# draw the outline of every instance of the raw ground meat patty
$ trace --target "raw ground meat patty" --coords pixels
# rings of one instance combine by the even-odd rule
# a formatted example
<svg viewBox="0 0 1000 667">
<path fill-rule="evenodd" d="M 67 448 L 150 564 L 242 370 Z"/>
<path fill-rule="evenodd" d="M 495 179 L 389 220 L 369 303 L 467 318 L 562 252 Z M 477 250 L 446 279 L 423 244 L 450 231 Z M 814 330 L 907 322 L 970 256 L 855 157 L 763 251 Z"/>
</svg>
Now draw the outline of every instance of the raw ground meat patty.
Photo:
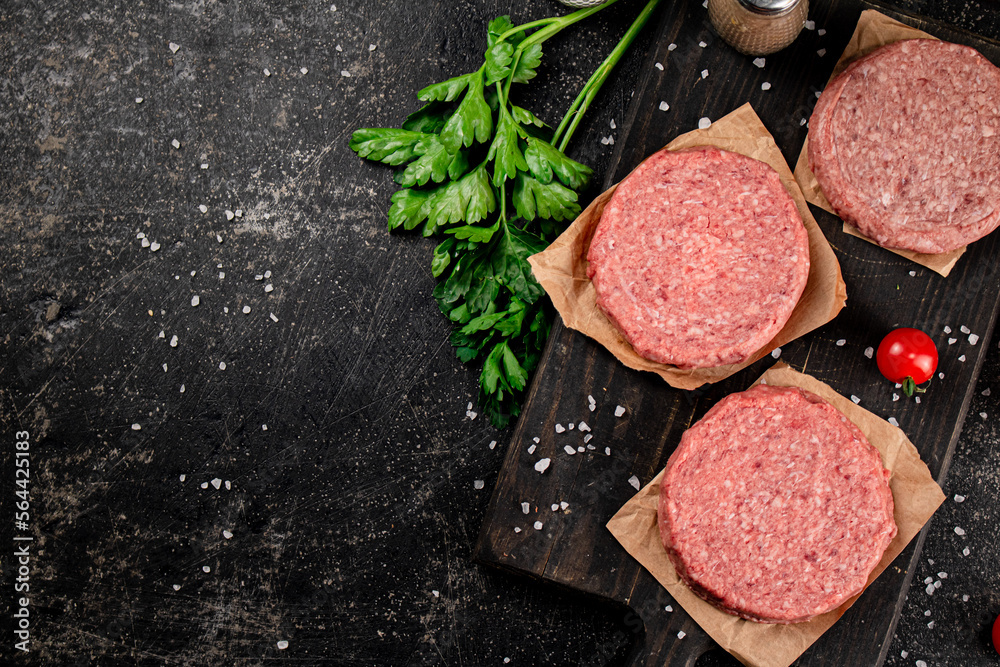
<svg viewBox="0 0 1000 667">
<path fill-rule="evenodd" d="M 844 415 L 817 396 L 797 388 L 760 386 L 725 397 L 682 436 L 681 442 L 667 463 L 661 486 L 658 513 L 661 540 L 678 573 L 699 596 L 723 610 L 757 622 L 788 623 L 803 621 L 836 608 L 861 590 L 897 530 L 893 517 L 893 499 L 879 453 Z"/>
<path fill-rule="evenodd" d="M 807 284 L 809 269 L 808 236 L 794 202 L 783 186 L 777 173 L 764 162 L 709 146 L 677 151 L 661 151 L 648 158 L 620 183 L 603 212 L 588 253 L 588 272 L 597 293 L 597 305 L 641 357 L 684 369 L 708 367 L 741 362 L 766 345 L 783 327 Z"/>
<path fill-rule="evenodd" d="M 892 43 L 856 61 L 830 83 L 820 97 L 809 124 L 809 162 L 823 193 L 839 216 L 880 245 L 926 253 L 944 253 L 968 244 L 993 231 L 1000 223 L 1000 70 L 973 49 L 928 38 Z"/>
</svg>

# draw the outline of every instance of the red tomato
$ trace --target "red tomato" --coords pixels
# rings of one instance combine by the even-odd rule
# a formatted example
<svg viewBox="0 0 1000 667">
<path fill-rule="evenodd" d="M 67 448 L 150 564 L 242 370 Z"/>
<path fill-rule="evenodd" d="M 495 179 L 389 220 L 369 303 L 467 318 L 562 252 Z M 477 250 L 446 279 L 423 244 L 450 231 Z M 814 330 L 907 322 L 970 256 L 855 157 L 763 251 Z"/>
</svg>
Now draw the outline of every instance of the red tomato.
<svg viewBox="0 0 1000 667">
<path fill-rule="evenodd" d="M 879 370 L 889 380 L 903 385 L 903 389 L 907 396 L 911 396 L 915 390 L 922 393 L 916 386 L 931 379 L 937 367 L 938 361 L 938 354 L 932 339 L 922 331 L 914 328 L 900 328 L 892 331 L 883 339 L 878 348 L 876 358 Z"/>
<path fill-rule="evenodd" d="M 993 625 L 992 630 L 992 639 L 993 645 L 996 651 L 1000 654 L 1000 616 L 998 616 Z"/>
</svg>

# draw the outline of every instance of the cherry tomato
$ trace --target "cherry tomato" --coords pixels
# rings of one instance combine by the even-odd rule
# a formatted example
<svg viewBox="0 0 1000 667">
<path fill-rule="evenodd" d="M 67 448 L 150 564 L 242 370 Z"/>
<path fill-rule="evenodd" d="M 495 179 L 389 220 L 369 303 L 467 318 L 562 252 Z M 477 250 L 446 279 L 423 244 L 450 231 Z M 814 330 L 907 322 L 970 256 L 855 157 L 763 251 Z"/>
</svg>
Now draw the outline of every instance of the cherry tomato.
<svg viewBox="0 0 1000 667">
<path fill-rule="evenodd" d="M 1000 616 L 998 616 L 994 623 L 992 627 L 992 639 L 993 645 L 996 651 L 1000 654 Z"/>
<path fill-rule="evenodd" d="M 904 393 L 911 397 L 914 391 L 925 391 L 916 386 L 931 379 L 937 367 L 938 361 L 938 354 L 933 340 L 923 331 L 912 328 L 899 328 L 890 332 L 879 345 L 876 356 L 877 365 L 881 373 L 892 382 L 902 384 Z"/>
</svg>

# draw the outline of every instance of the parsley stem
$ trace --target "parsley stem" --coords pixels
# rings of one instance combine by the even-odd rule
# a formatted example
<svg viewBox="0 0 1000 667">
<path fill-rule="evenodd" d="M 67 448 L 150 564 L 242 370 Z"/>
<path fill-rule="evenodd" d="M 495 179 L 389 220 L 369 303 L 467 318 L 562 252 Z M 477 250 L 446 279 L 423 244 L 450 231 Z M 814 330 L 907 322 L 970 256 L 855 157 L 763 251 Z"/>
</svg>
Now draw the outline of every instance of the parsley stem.
<svg viewBox="0 0 1000 667">
<path fill-rule="evenodd" d="M 555 131 L 552 142 L 560 151 L 565 152 L 566 148 L 582 117 L 617 63 L 646 23 L 661 0 L 649 0 L 615 48 L 593 74 L 584 86 Z"/>
</svg>

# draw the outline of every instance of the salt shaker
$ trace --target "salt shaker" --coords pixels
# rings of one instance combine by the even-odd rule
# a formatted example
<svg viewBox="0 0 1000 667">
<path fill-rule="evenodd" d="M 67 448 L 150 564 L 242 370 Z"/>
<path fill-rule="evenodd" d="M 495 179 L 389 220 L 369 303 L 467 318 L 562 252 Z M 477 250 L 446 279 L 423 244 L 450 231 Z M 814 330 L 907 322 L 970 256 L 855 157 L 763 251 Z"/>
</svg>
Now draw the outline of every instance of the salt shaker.
<svg viewBox="0 0 1000 667">
<path fill-rule="evenodd" d="M 771 54 L 784 48 L 793 42 L 801 30 L 808 15 L 808 0 L 709 0 L 708 9 L 711 22 L 722 38 L 734 48 L 744 54 L 757 56 Z"/>
</svg>

